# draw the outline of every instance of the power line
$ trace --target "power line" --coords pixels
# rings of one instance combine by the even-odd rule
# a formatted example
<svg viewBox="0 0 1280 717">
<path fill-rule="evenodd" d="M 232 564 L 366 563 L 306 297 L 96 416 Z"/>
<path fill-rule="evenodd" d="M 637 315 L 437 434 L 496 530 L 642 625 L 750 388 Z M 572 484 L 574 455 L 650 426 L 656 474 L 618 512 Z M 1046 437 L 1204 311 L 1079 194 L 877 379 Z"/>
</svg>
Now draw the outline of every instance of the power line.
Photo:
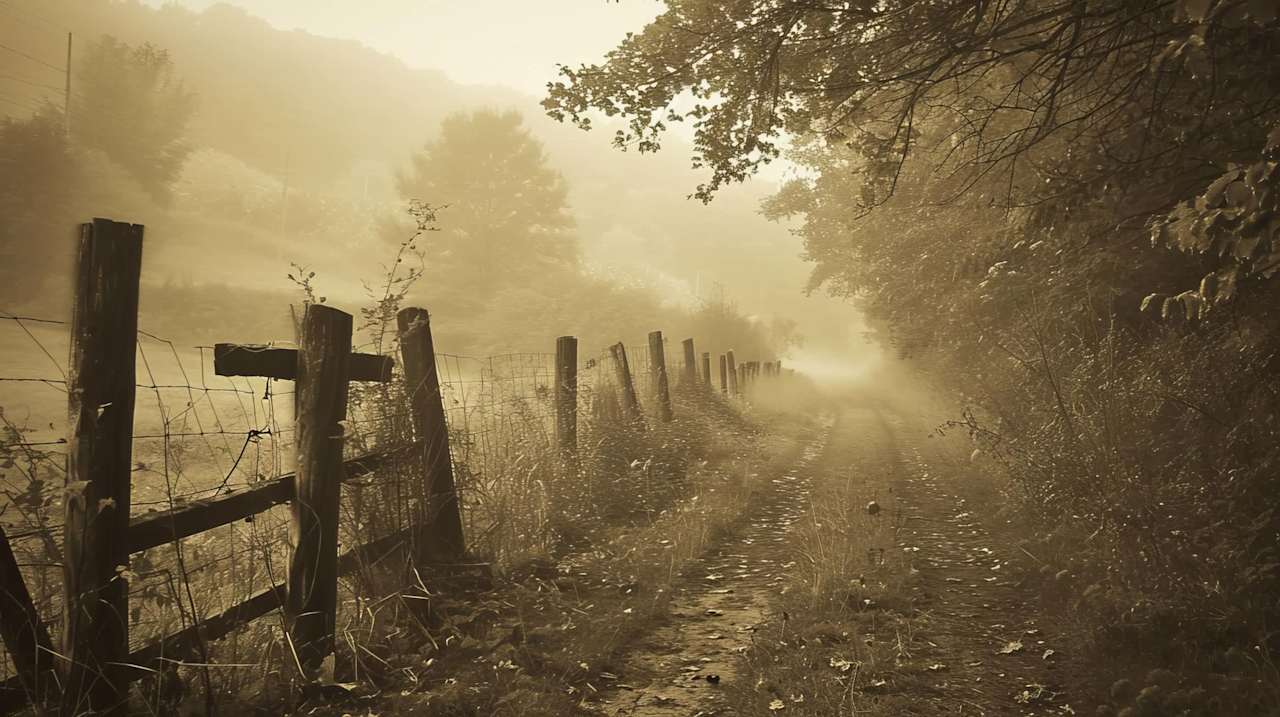
<svg viewBox="0 0 1280 717">
<path fill-rule="evenodd" d="M 43 111 L 44 107 L 32 104 L 28 104 L 15 99 L 0 95 L 0 101 L 6 102 L 14 106 L 37 112 Z"/>
<path fill-rule="evenodd" d="M 8 51 L 34 62 L 61 73 L 66 72 L 67 68 L 55 65 L 29 54 L 6 45 L 0 44 L 0 48 Z"/>
<path fill-rule="evenodd" d="M 63 92 L 64 88 L 32 81 L 16 76 L 4 74 L 0 74 L 0 79 L 6 79 L 21 83 L 29 86 L 59 92 Z"/>
</svg>

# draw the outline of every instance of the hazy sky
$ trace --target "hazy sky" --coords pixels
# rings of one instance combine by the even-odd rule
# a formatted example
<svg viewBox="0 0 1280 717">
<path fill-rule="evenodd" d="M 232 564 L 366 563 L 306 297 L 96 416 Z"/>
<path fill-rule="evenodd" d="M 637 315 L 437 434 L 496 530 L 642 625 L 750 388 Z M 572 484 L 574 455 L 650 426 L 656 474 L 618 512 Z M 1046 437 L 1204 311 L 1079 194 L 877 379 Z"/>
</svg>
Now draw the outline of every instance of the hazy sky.
<svg viewBox="0 0 1280 717">
<path fill-rule="evenodd" d="M 504 85 L 540 95 L 547 81 L 556 77 L 556 63 L 574 64 L 598 60 L 629 31 L 638 31 L 664 7 L 656 0 L 221 0 L 244 8 L 283 29 L 301 28 L 314 34 L 355 39 L 384 52 L 393 53 L 413 67 L 440 69 L 459 82 Z M 216 4 L 219 0 L 144 0 L 156 7 L 173 2 L 198 10 Z"/>
</svg>

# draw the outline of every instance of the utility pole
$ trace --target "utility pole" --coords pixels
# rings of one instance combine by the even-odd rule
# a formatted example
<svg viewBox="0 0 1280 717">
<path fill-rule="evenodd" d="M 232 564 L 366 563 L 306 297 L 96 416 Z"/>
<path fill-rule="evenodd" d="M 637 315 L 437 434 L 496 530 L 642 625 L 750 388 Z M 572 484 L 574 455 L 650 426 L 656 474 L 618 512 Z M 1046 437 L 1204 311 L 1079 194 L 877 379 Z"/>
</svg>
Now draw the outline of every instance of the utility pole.
<svg viewBox="0 0 1280 717">
<path fill-rule="evenodd" d="M 72 33 L 68 31 L 67 38 L 67 49 L 65 73 L 64 104 L 64 130 L 68 138 L 70 137 L 71 127 L 71 112 L 70 108 L 71 90 L 72 56 Z"/>
</svg>

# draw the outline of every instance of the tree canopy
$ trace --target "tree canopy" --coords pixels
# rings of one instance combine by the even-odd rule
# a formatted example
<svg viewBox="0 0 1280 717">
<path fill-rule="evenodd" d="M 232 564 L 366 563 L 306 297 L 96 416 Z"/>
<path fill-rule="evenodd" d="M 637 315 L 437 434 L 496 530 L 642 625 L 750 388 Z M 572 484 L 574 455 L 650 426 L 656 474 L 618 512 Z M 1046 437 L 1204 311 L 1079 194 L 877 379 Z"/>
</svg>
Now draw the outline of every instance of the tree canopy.
<svg viewBox="0 0 1280 717">
<path fill-rule="evenodd" d="M 574 221 L 569 211 L 566 184 L 560 173 L 550 167 L 541 143 L 524 127 L 519 112 L 481 111 L 453 114 L 443 121 L 438 137 L 427 143 L 423 150 L 412 157 L 410 169 L 399 177 L 399 188 L 403 198 L 424 200 L 442 206 L 442 231 L 431 236 L 428 272 L 450 283 L 461 282 L 480 292 L 514 284 L 521 279 L 536 278 L 576 268 L 580 249 L 573 231 Z"/>
<path fill-rule="evenodd" d="M 1080 0 L 942 1 L 899 0 L 816 3 L 805 0 L 674 0 L 652 24 L 624 41 L 600 64 L 563 69 L 544 103 L 551 115 L 589 127 L 594 111 L 628 120 L 616 143 L 652 151 L 673 122 L 691 122 L 698 138 L 695 162 L 712 170 L 699 192 L 705 199 L 726 182 L 740 180 L 780 155 L 784 137 L 816 134 L 858 150 L 869 188 L 862 205 L 872 207 L 892 194 L 904 161 L 926 141 L 946 150 L 935 154 L 939 170 L 965 179 L 956 189 L 966 191 L 995 176 L 1007 191 L 991 198 L 1010 206 L 1029 206 L 1086 193 L 1103 185 L 1135 195 L 1167 179 L 1175 196 L 1199 187 L 1213 167 L 1259 145 L 1274 121 L 1276 77 L 1273 3 L 1248 0 L 1142 0 L 1125 3 L 1091 3 Z M 1151 212 L 1170 203 L 1165 191 L 1134 207 Z"/>
<path fill-rule="evenodd" d="M 1280 249 L 1276 199 L 1280 174 L 1280 31 L 1275 3 L 1262 0 L 840 0 L 670 0 L 664 13 L 595 64 L 564 68 L 543 103 L 551 116 L 589 129 L 598 115 L 623 119 L 615 144 L 655 151 L 674 123 L 689 123 L 697 140 L 692 161 L 710 174 L 696 192 L 703 200 L 782 156 L 802 170 L 762 207 L 773 218 L 793 218 L 814 268 L 810 284 L 856 300 L 882 341 L 942 385 L 965 409 L 956 423 L 1003 468 L 1050 550 L 1070 553 L 1103 608 L 1139 623 L 1177 614 L 1181 629 L 1220 639 L 1223 633 L 1202 616 L 1231 613 L 1230 624 L 1275 618 L 1274 606 L 1253 613 L 1222 596 L 1271 596 L 1280 584 L 1258 567 L 1273 561 L 1280 522 L 1275 490 L 1280 336 L 1271 306 L 1279 297 Z"/>
<path fill-rule="evenodd" d="M 157 197 L 164 197 L 180 173 L 191 148 L 185 139 L 187 126 L 195 110 L 195 98 L 176 75 L 169 53 L 148 43 L 134 47 L 104 35 L 80 58 L 76 71 L 76 93 L 72 111 L 74 136 L 78 143 L 88 149 L 101 151 L 113 162 L 123 168 L 140 184 Z"/>
</svg>

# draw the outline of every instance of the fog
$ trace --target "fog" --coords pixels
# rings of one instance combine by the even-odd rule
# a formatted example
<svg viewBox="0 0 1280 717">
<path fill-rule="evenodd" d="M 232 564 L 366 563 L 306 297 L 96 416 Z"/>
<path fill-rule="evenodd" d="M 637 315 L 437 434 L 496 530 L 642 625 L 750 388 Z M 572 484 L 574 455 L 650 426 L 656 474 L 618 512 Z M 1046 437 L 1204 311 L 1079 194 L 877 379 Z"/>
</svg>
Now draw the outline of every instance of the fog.
<svg viewBox="0 0 1280 717">
<path fill-rule="evenodd" d="M 555 78 L 557 63 L 575 64 L 599 55 L 656 13 L 656 3 L 507 3 L 501 6 L 403 1 L 366 3 L 356 12 L 343 3 L 263 2 L 48 3 L 27 0 L 7 5 L 2 41 L 13 50 L 0 53 L 0 111 L 11 120 L 8 148 L 41 141 L 48 155 L 14 156 L 12 167 L 27 178 L 8 195 L 18 216 L 5 236 L 4 310 L 38 315 L 56 314 L 64 307 L 74 225 L 96 215 L 147 225 L 142 324 L 180 342 L 220 340 L 235 325 L 244 339 L 287 340 L 292 264 L 304 266 L 330 304 L 354 308 L 413 226 L 404 213 L 412 200 L 443 207 L 422 246 L 425 272 L 412 297 L 432 309 L 447 345 L 455 351 L 543 350 L 556 333 L 579 332 L 600 345 L 658 328 L 679 332 L 706 306 L 725 307 L 741 319 L 743 349 L 814 366 L 816 375 L 851 376 L 872 356 L 856 312 L 847 302 L 804 293 L 810 270 L 790 223 L 762 219 L 757 206 L 789 172 L 782 164 L 706 205 L 688 197 L 706 174 L 689 168 L 689 136 L 679 132 L 657 155 L 611 148 L 615 127 L 606 117 L 589 133 L 552 121 L 540 105 L 542 88 Z M 528 242 L 526 234 L 474 225 L 476 203 L 489 188 L 463 170 L 448 182 L 402 180 L 429 143 L 439 142 L 445 118 L 515 112 L 509 139 L 542 154 L 536 170 L 557 176 L 555 231 L 562 235 L 552 262 L 571 275 L 552 282 L 531 267 L 474 283 L 457 272 L 486 276 L 494 264 L 515 261 L 503 248 Z M 71 114 L 66 147 L 53 146 L 62 115 L 66 32 L 73 33 Z M 612 326 L 550 302 L 558 290 L 566 301 L 614 302 Z M 197 302 L 214 325 L 175 320 L 166 307 Z M 457 245 L 484 243 L 459 265 Z M 489 296 L 462 298 L 456 288 L 467 285 Z M 732 330 L 713 348 L 730 349 Z M 484 27 L 478 34 L 456 32 L 458 27 Z"/>
<path fill-rule="evenodd" d="M 1109 715 L 1113 717 L 1280 715 L 1280 389 L 1280 53 L 1280 13 L 1274 0 L 1136 0 L 1132 2 L 911 0 L 0 0 L 0 715 L 28 705 L 36 714 L 556 715 Z"/>
</svg>

